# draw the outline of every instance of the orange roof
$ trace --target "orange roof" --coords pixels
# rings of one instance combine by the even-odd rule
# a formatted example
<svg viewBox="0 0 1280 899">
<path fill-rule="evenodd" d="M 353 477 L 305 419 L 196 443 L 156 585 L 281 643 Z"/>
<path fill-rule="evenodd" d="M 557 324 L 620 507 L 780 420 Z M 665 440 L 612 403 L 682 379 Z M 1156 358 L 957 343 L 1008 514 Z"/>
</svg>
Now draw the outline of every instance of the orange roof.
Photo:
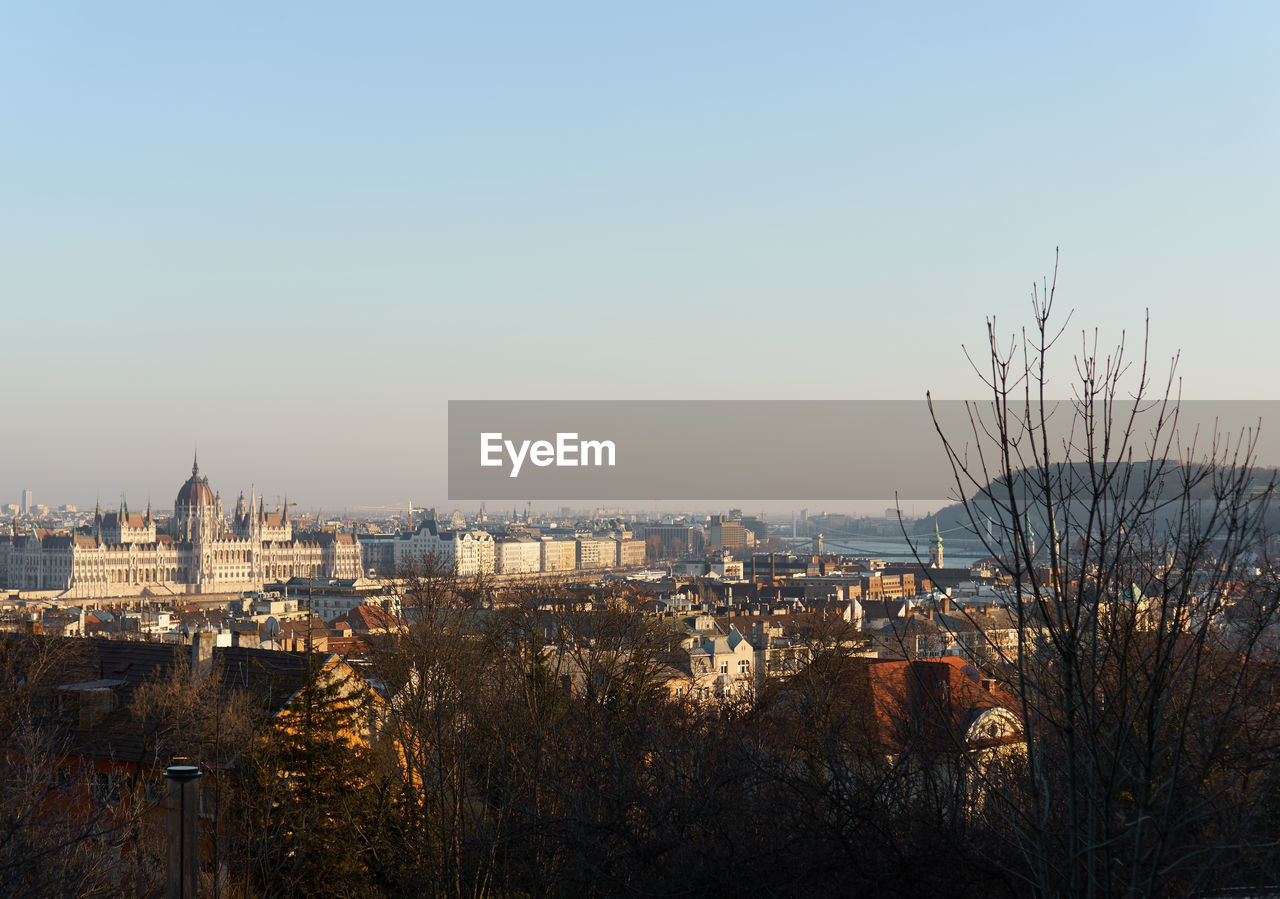
<svg viewBox="0 0 1280 899">
<path fill-rule="evenodd" d="M 393 628 L 398 624 L 396 618 L 377 606 L 361 605 L 349 610 L 344 617 L 350 628 L 354 631 L 362 631 L 385 630 Z"/>
<path fill-rule="evenodd" d="M 1018 706 L 1016 700 L 964 659 L 952 657 L 920 660 L 872 661 L 868 668 L 874 710 L 882 742 L 895 747 L 922 737 L 929 748 L 944 750 L 977 745 L 967 735 L 970 726 L 979 715 L 991 709 L 1004 709 L 1016 716 Z M 999 736 L 981 743 L 1018 742 L 1021 736 Z"/>
</svg>

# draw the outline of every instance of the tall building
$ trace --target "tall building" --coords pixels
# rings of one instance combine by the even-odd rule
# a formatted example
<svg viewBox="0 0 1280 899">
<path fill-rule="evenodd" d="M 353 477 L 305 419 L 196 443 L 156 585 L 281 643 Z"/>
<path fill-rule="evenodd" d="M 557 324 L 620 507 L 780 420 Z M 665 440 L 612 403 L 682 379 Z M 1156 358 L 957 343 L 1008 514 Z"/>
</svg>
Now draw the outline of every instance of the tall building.
<svg viewBox="0 0 1280 899">
<path fill-rule="evenodd" d="M 726 520 L 723 515 L 714 515 L 711 521 L 707 541 L 708 547 L 712 549 L 722 548 L 741 553 L 745 552 L 748 547 L 747 531 L 739 521 Z"/>
<path fill-rule="evenodd" d="M 28 515 L 32 512 L 33 498 L 33 492 L 29 489 L 22 491 L 20 506 L 20 512 L 24 515 Z"/>
<path fill-rule="evenodd" d="M 359 543 L 354 535 L 321 531 L 294 535 L 286 501 L 278 511 L 268 512 L 262 499 L 240 496 L 230 525 L 223 516 L 221 499 L 193 462 L 191 477 L 179 489 L 166 533 L 160 531 L 149 505 L 145 514 L 130 513 L 123 498 L 118 511 L 104 514 L 99 506 L 92 527 L 61 536 L 41 531 L 7 538 L 10 545 L 0 548 L 0 585 L 15 589 L 61 591 L 68 599 L 117 596 L 228 593 L 260 589 L 265 582 L 298 577 L 356 578 L 362 571 Z"/>
</svg>

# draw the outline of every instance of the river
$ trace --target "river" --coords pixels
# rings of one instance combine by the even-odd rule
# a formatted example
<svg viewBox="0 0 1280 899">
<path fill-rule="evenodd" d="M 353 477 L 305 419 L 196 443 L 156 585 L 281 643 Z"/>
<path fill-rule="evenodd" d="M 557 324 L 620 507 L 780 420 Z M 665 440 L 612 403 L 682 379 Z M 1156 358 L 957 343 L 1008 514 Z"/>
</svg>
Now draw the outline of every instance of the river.
<svg viewBox="0 0 1280 899">
<path fill-rule="evenodd" d="M 824 552 L 859 557 L 877 558 L 895 562 L 914 561 L 917 553 L 922 561 L 928 562 L 931 538 L 922 536 L 916 540 L 914 554 L 910 544 L 901 538 L 853 537 L 824 537 L 823 544 Z M 944 561 L 945 567 L 964 567 L 990 555 L 978 544 L 967 541 L 961 546 L 943 539 Z M 811 544 L 806 542 L 797 544 L 797 550 L 803 552 Z"/>
</svg>

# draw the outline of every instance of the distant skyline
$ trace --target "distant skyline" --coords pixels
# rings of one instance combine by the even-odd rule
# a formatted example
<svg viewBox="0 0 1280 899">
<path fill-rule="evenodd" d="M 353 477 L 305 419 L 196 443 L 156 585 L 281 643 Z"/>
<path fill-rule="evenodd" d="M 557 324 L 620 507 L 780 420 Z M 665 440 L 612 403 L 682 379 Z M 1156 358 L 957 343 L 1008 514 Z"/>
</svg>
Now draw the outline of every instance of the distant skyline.
<svg viewBox="0 0 1280 899">
<path fill-rule="evenodd" d="M 738 509 L 748 516 L 763 514 L 773 523 L 787 522 L 805 510 L 811 516 L 826 514 L 846 514 L 862 517 L 884 517 L 894 500 L 767 501 L 728 502 L 716 500 L 692 499 L 648 502 L 605 500 L 594 503 L 582 500 L 505 502 L 493 500 L 484 502 L 489 517 L 495 519 L 509 518 L 513 510 L 523 515 L 527 502 L 535 515 L 557 515 L 561 509 L 568 508 L 575 514 L 588 514 L 596 510 L 625 510 L 628 514 L 709 515 Z M 259 484 L 243 487 L 246 500 L 253 494 L 264 501 L 268 511 L 275 511 L 283 501 L 288 500 L 291 515 L 298 516 L 319 513 L 369 518 L 401 516 L 410 509 L 410 500 L 402 500 L 399 504 L 363 503 L 327 506 L 310 503 L 306 497 L 259 489 Z M 167 492 L 146 494 L 141 496 L 113 494 L 78 500 L 60 496 L 33 496 L 33 506 L 45 506 L 55 513 L 65 505 L 76 506 L 76 515 L 90 514 L 99 503 L 104 512 L 114 511 L 125 501 L 132 512 L 143 511 L 149 504 L 159 516 L 171 513 L 180 482 Z M 434 507 L 439 515 L 447 516 L 456 510 L 470 516 L 478 511 L 482 501 L 470 500 L 429 503 L 413 497 L 412 508 L 416 515 Z M 950 500 L 903 500 L 902 513 L 905 519 L 924 517 L 949 504 Z M 210 487 L 220 493 L 225 515 L 232 515 L 241 487 L 224 490 L 202 465 L 200 475 L 210 477 Z M 0 497 L 0 508 L 17 503 Z"/>
<path fill-rule="evenodd" d="M 1149 307 L 1156 366 L 1180 348 L 1184 395 L 1200 399 L 1280 399 L 1272 361 L 1278 296 L 1272 243 L 1280 231 L 1278 7 L 1264 3 L 1029 8 L 1023 5 L 683 4 L 458 7 L 230 2 L 208 8 L 129 2 L 25 4 L 0 11 L 0 98 L 7 123 L 0 251 L 3 291 L 0 505 L 31 489 L 37 501 L 171 503 L 195 448 L 225 504 L 250 483 L 316 508 L 426 501 L 447 509 L 444 426 L 448 399 L 767 398 L 960 398 L 980 392 L 960 347 L 981 348 L 989 314 L 1005 332 L 1026 324 L 1031 282 L 1052 271 L 1054 246 L 1063 247 L 1059 303 L 1075 309 L 1071 330 L 1100 328 L 1103 343 L 1140 332 Z"/>
</svg>

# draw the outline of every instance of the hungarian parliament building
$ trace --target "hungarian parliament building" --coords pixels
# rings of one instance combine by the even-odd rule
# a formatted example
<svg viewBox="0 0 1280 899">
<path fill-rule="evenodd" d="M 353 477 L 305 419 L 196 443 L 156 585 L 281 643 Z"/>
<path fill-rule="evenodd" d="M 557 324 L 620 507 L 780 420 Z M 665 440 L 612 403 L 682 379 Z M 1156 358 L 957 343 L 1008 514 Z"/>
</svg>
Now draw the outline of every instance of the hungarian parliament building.
<svg viewBox="0 0 1280 899">
<path fill-rule="evenodd" d="M 98 509 L 92 525 L 69 534 L 35 533 L 0 538 L 0 587 L 23 590 L 57 591 L 67 599 L 142 595 L 223 594 L 259 589 L 267 582 L 299 577 L 357 578 L 362 574 L 361 549 L 355 534 L 324 531 L 294 533 L 286 501 L 279 511 L 267 513 L 264 500 L 241 493 L 229 526 L 224 516 L 221 500 L 193 462 L 191 477 L 182 485 L 175 500 L 173 517 L 164 531 L 160 530 L 148 504 L 146 513 L 131 513 L 123 500 L 118 511 L 104 514 Z"/>
</svg>

